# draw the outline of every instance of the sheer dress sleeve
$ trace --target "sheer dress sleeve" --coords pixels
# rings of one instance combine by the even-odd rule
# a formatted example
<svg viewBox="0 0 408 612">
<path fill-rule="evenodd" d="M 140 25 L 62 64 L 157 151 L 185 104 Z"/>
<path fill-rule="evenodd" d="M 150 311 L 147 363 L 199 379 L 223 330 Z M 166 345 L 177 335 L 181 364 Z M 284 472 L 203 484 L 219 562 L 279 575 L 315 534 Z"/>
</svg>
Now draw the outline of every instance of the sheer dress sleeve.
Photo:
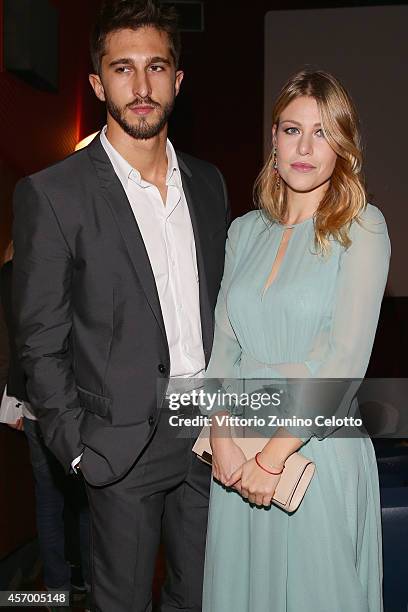
<svg viewBox="0 0 408 612">
<path fill-rule="evenodd" d="M 336 416 L 347 416 L 355 403 L 353 398 L 366 372 L 372 351 L 381 305 L 387 279 L 391 249 L 385 220 L 382 214 L 376 207 L 368 205 L 359 221 L 353 222 L 350 229 L 351 246 L 341 252 L 330 330 L 316 339 L 313 349 L 302 364 L 283 364 L 280 370 L 282 377 L 304 379 L 295 383 L 289 392 L 290 401 L 286 407 L 286 414 L 313 418 L 317 415 L 329 417 L 336 413 Z M 319 427 L 299 430 L 301 439 L 306 442 L 313 435 L 321 439 L 333 432 L 336 426 Z M 343 383 L 330 382 L 324 383 L 321 379 L 343 379 Z M 321 355 L 320 361 L 315 359 L 314 355 Z M 288 428 L 291 433 L 296 433 L 296 429 Z M 309 381 L 305 379 L 319 379 L 319 381 Z"/>
<path fill-rule="evenodd" d="M 205 393 L 210 394 L 215 394 L 220 390 L 224 396 L 229 393 L 238 393 L 241 386 L 238 377 L 239 368 L 237 366 L 241 357 L 242 349 L 231 324 L 228 314 L 226 302 L 227 293 L 236 264 L 236 249 L 239 238 L 239 225 L 241 219 L 237 218 L 232 223 L 229 229 L 226 243 L 224 271 L 215 309 L 215 318 L 214 339 L 211 356 L 205 375 Z M 234 404 L 225 405 L 224 401 L 215 405 L 210 409 L 214 412 L 234 408 Z M 202 412 L 209 414 L 210 408 L 205 400 L 201 407 Z"/>
</svg>

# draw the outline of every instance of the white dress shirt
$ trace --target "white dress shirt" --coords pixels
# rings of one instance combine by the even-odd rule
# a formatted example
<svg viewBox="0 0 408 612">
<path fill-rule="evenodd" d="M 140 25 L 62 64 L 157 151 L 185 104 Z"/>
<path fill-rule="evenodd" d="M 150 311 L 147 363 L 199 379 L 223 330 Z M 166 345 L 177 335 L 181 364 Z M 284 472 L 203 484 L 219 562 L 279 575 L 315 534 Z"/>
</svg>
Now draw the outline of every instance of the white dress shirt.
<svg viewBox="0 0 408 612">
<path fill-rule="evenodd" d="M 203 377 L 205 361 L 202 338 L 199 297 L 199 281 L 194 236 L 188 207 L 183 189 L 177 158 L 172 144 L 167 140 L 168 169 L 166 178 L 167 196 L 165 205 L 157 187 L 143 179 L 139 171 L 131 166 L 112 145 L 107 138 L 105 125 L 100 134 L 100 140 L 124 189 L 144 242 L 155 280 L 162 312 L 170 354 L 170 377 L 175 378 Z M 73 468 L 80 460 L 79 456 L 72 464 Z"/>
<path fill-rule="evenodd" d="M 158 188 L 142 178 L 139 171 L 131 166 L 116 150 L 106 138 L 106 125 L 100 135 L 101 142 L 125 191 L 143 239 L 148 255 L 156 283 L 169 347 L 171 368 L 170 377 L 195 377 L 204 371 L 205 361 L 202 340 L 199 297 L 199 283 L 194 236 L 188 207 L 184 193 L 177 158 L 173 147 L 168 139 L 167 144 L 168 171 L 166 176 L 167 196 L 165 205 Z"/>
</svg>

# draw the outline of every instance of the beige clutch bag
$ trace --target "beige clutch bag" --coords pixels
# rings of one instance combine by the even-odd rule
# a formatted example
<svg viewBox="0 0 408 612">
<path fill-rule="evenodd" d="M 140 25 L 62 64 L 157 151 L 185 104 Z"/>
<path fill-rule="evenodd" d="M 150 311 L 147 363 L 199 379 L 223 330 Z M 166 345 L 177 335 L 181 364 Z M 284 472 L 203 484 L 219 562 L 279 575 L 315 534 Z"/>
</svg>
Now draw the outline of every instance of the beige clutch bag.
<svg viewBox="0 0 408 612">
<path fill-rule="evenodd" d="M 282 473 L 274 494 L 272 502 L 279 507 L 287 512 L 294 512 L 299 506 L 312 479 L 315 469 L 315 464 L 309 459 L 298 452 L 295 452 L 286 460 L 284 469 Z M 254 458 L 256 454 L 262 450 L 266 442 L 266 438 L 254 437 L 240 437 L 233 435 L 234 441 L 241 449 L 244 453 L 247 459 Z M 210 432 L 210 427 L 204 427 L 201 432 L 193 447 L 193 452 L 197 454 L 198 458 L 210 465 L 212 464 L 212 451 L 209 440 Z"/>
</svg>

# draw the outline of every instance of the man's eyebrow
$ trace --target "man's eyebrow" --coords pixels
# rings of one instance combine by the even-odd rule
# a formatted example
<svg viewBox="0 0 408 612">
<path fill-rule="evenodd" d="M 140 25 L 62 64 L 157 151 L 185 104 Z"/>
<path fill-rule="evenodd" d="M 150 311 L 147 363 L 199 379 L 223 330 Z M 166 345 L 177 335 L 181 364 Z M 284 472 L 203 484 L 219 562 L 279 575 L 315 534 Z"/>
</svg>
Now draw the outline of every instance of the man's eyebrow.
<svg viewBox="0 0 408 612">
<path fill-rule="evenodd" d="M 171 61 L 168 58 L 160 56 L 154 56 L 146 59 L 146 65 L 149 65 L 155 63 L 163 63 L 169 65 L 171 65 Z"/>
<path fill-rule="evenodd" d="M 291 123 L 296 125 L 301 126 L 301 123 L 298 122 L 294 120 L 288 119 L 284 120 L 283 120 L 279 123 Z M 315 123 L 314 126 L 315 127 L 321 126 L 321 123 L 319 122 L 317 123 Z"/>
<path fill-rule="evenodd" d="M 133 66 L 134 61 L 130 58 L 119 58 L 110 62 L 109 65 L 111 67 L 122 64 L 132 64 Z"/>
</svg>

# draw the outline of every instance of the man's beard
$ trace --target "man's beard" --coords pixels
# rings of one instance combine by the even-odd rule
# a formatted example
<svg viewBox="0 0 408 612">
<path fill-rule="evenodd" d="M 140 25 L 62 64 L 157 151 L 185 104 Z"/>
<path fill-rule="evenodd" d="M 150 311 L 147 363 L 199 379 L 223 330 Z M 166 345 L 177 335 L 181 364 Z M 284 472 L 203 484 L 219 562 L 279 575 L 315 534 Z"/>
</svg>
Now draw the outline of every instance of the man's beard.
<svg viewBox="0 0 408 612">
<path fill-rule="evenodd" d="M 123 107 L 119 107 L 109 98 L 106 100 L 107 110 L 113 118 L 127 134 L 133 138 L 146 140 L 157 136 L 162 130 L 167 123 L 174 107 L 175 100 L 174 99 L 163 106 L 154 101 L 149 97 L 140 100 L 139 104 L 142 105 L 146 104 L 154 107 L 158 113 L 158 118 L 154 123 L 150 123 L 143 117 L 138 117 L 138 123 L 134 125 L 129 123 L 125 117 L 125 113 L 128 108 L 135 106 L 138 102 L 133 102 Z"/>
</svg>

